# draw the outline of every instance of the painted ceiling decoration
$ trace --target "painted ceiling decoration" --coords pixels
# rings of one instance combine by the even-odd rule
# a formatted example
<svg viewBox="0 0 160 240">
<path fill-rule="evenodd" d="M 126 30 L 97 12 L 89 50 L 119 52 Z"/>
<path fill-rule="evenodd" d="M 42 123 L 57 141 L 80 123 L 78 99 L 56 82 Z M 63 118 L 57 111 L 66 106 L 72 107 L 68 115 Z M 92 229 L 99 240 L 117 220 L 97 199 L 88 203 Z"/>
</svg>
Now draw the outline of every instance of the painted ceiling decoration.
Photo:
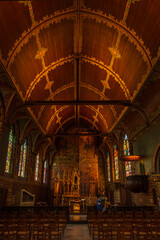
<svg viewBox="0 0 160 240">
<path fill-rule="evenodd" d="M 66 131 L 67 128 L 73 126 L 78 127 L 82 126 L 90 127 L 91 131 L 100 132 L 104 134 L 110 133 L 117 125 L 121 119 L 123 120 L 129 108 L 130 104 L 122 104 L 126 102 L 133 104 L 138 97 L 143 86 L 155 67 L 160 55 L 160 0 L 100 0 L 44 0 L 40 1 L 36 0 L 34 1 L 0 1 L 0 59 L 10 77 L 24 104 L 28 102 L 37 102 L 36 104 L 26 105 L 28 110 L 44 134 L 49 135 L 59 134 Z M 148 113 L 145 113 L 145 102 L 143 106 L 136 107 L 147 120 Z M 133 109 L 122 124 L 129 120 L 129 115 L 133 116 Z M 90 105 L 88 101 L 97 101 L 97 106 L 95 103 Z M 113 104 L 112 101 L 121 101 L 120 104 Z M 53 104 L 44 104 L 50 100 Z M 108 104 L 100 104 L 104 101 L 108 102 Z M 87 103 L 85 104 L 80 104 L 82 100 Z M 39 100 L 42 104 L 37 104 Z"/>
</svg>

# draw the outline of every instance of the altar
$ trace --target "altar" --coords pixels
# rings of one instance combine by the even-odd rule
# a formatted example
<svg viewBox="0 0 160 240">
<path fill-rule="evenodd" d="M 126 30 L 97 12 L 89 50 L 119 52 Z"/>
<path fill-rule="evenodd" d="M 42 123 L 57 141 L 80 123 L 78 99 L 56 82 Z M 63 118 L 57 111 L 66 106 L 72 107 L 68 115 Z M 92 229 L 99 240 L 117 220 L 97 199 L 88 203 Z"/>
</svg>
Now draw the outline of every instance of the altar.
<svg viewBox="0 0 160 240">
<path fill-rule="evenodd" d="M 80 213 L 80 210 L 81 200 L 72 200 L 70 201 L 70 205 L 71 211 L 72 209 L 74 213 Z"/>
<path fill-rule="evenodd" d="M 71 201 L 78 201 L 80 199 L 80 195 L 67 194 L 63 194 L 62 197 L 62 206 L 70 206 Z"/>
</svg>

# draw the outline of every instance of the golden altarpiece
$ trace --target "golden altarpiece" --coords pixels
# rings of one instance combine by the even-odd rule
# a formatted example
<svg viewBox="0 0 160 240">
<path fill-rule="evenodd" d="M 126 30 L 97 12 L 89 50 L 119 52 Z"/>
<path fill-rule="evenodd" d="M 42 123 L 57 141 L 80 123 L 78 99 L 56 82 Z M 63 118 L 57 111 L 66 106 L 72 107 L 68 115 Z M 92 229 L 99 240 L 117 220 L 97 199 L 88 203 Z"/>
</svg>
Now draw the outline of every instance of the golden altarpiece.
<svg viewBox="0 0 160 240">
<path fill-rule="evenodd" d="M 77 203 L 81 202 L 82 207 L 91 197 L 95 203 L 98 189 L 98 158 L 95 152 L 95 141 L 94 137 L 88 136 L 81 136 L 75 139 L 71 138 L 65 139 L 65 142 L 59 142 L 60 150 L 55 157 L 52 172 L 52 176 L 51 180 L 55 198 L 57 199 L 59 196 L 59 203 L 57 200 L 55 204 L 61 204 L 65 206 L 69 205 L 74 207 Z"/>
</svg>

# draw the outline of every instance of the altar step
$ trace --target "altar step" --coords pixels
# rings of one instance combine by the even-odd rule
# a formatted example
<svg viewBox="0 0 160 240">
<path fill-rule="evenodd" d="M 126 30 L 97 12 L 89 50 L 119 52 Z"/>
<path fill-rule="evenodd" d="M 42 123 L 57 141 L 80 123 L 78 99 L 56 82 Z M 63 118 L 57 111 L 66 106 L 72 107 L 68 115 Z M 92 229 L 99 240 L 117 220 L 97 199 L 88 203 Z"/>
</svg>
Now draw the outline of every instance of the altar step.
<svg viewBox="0 0 160 240">
<path fill-rule="evenodd" d="M 79 213 L 72 213 L 74 214 L 70 214 L 69 217 L 69 224 L 87 224 L 88 223 L 87 218 L 87 214 Z"/>
</svg>

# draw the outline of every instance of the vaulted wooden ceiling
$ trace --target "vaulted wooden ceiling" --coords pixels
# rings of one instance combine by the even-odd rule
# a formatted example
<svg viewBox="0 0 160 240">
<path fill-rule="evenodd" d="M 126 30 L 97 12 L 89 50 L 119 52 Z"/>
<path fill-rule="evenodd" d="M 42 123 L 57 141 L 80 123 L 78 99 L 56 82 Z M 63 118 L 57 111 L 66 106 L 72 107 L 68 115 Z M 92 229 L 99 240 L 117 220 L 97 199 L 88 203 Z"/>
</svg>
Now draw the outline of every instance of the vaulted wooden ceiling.
<svg viewBox="0 0 160 240">
<path fill-rule="evenodd" d="M 138 95 L 154 66 L 160 54 L 160 0 L 153 0 L 61 0 L 35 0 L 33 1 L 0 1 L 0 58 L 11 78 L 13 83 L 21 97 L 23 102 L 30 101 L 72 101 L 77 99 L 84 101 L 119 100 L 124 101 L 129 100 L 132 104 L 138 96 L 142 103 L 141 107 L 145 110 L 148 98 L 152 94 L 149 86 L 144 98 Z M 29 106 L 28 109 L 30 113 L 45 134 L 54 134 L 65 131 L 69 127 L 74 125 L 89 127 L 93 130 L 104 133 L 111 132 L 117 124 L 125 115 L 128 107 L 121 105 L 64 105 L 43 105 Z M 156 99 L 158 99 L 159 77 L 154 81 L 154 94 L 157 90 L 157 95 Z M 134 114 L 130 113 L 124 120 L 124 125 L 132 118 Z M 77 94 L 77 83 L 78 85 L 78 97 Z"/>
</svg>

